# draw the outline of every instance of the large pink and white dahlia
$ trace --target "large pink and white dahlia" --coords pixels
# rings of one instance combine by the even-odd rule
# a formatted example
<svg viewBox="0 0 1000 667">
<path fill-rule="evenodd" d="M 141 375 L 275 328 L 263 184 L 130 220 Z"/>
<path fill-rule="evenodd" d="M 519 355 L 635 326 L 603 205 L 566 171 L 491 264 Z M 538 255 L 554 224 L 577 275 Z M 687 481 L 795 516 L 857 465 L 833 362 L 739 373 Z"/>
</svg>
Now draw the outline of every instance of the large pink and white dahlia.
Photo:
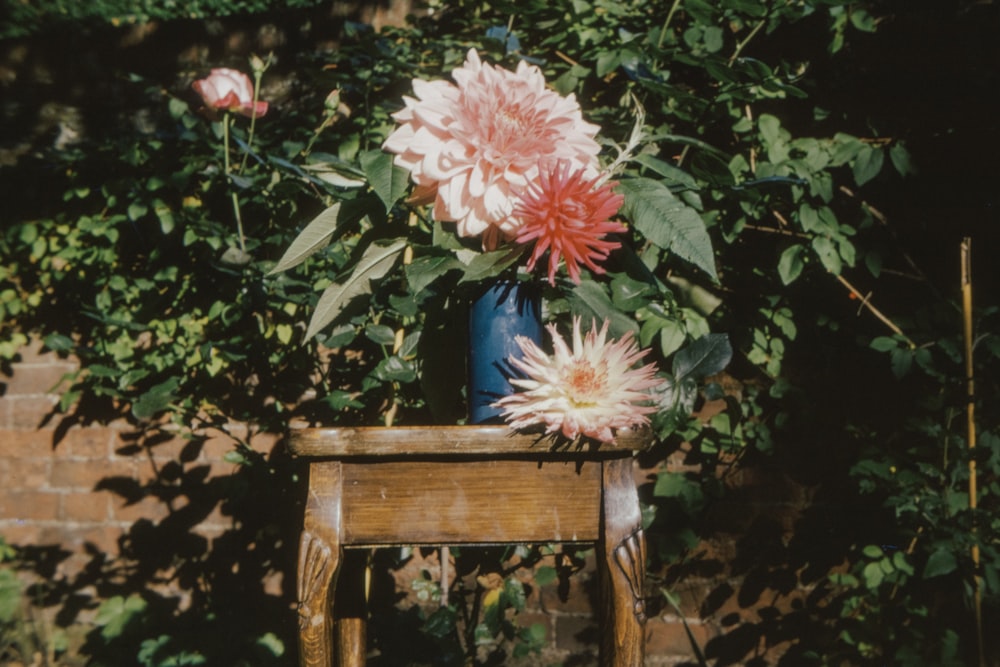
<svg viewBox="0 0 1000 667">
<path fill-rule="evenodd" d="M 598 332 L 594 326 L 585 336 L 581 335 L 579 318 L 573 318 L 572 350 L 551 323 L 547 328 L 552 338 L 554 351 L 551 356 L 547 355 L 529 338 L 518 336 L 516 341 L 524 355 L 524 359 L 510 358 L 512 365 L 525 374 L 526 378 L 510 380 L 521 391 L 500 399 L 493 405 L 502 409 L 505 420 L 516 430 L 544 424 L 547 433 L 559 432 L 571 440 L 581 435 L 614 444 L 615 430 L 645 425 L 649 420 L 645 415 L 656 409 L 648 404 L 652 397 L 644 391 L 659 384 L 654 363 L 632 368 L 648 351 L 639 349 L 630 332 L 617 340 L 607 341 L 608 320 Z"/>
<path fill-rule="evenodd" d="M 520 223 L 512 214 L 517 197 L 537 178 L 539 171 L 564 160 L 579 169 L 596 169 L 599 147 L 594 138 L 600 128 L 584 121 L 574 94 L 564 97 L 546 87 L 541 70 L 522 61 L 514 72 L 482 63 L 475 49 L 468 52 L 465 65 L 452 71 L 454 82 L 413 80 L 414 97 L 404 97 L 404 108 L 392 116 L 400 124 L 385 141 L 382 148 L 395 154 L 395 163 L 409 171 L 416 188 L 414 199 L 434 200 L 433 216 L 439 220 L 456 222 L 460 236 L 511 237 Z"/>
<path fill-rule="evenodd" d="M 598 185 L 598 177 L 588 178 L 581 170 L 573 171 L 569 164 L 560 161 L 552 170 L 544 170 L 515 206 L 514 215 L 521 223 L 516 232 L 516 242 L 524 244 L 535 243 L 526 269 L 530 272 L 545 253 L 549 252 L 548 281 L 553 285 L 560 260 L 564 259 L 569 276 L 575 284 L 580 284 L 580 264 L 597 273 L 605 272 L 596 262 L 606 259 L 610 251 L 619 247 L 620 243 L 603 239 L 607 234 L 625 232 L 626 228 L 621 223 L 610 220 L 618 212 L 624 199 L 622 195 L 613 193 L 614 182 Z"/>
</svg>

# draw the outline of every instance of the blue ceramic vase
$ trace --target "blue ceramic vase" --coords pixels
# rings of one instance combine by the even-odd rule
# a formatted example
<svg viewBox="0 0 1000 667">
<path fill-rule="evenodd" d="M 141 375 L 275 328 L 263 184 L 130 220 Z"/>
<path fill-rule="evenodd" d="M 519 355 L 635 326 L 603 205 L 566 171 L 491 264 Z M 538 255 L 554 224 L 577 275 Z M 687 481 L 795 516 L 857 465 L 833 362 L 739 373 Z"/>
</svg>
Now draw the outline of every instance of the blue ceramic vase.
<svg viewBox="0 0 1000 667">
<path fill-rule="evenodd" d="M 508 361 L 511 356 L 522 356 L 514 336 L 526 336 L 540 346 L 542 337 L 541 302 L 540 291 L 534 285 L 513 281 L 501 281 L 490 286 L 475 299 L 470 307 L 468 362 L 468 400 L 470 424 L 503 423 L 500 410 L 492 407 L 491 403 L 516 391 L 508 380 L 518 374 Z"/>
</svg>

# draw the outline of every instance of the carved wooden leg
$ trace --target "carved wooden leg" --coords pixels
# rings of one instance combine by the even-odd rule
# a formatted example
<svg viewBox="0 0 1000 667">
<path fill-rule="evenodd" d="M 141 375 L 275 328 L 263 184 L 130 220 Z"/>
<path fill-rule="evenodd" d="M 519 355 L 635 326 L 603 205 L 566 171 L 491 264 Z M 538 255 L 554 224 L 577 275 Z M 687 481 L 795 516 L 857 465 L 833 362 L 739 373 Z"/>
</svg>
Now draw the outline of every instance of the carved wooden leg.
<svg viewBox="0 0 1000 667">
<path fill-rule="evenodd" d="M 331 603 L 331 595 L 340 559 L 340 550 L 306 529 L 301 536 L 297 583 L 298 595 L 300 665 L 304 667 L 330 667 L 333 663 L 333 629 Z"/>
<path fill-rule="evenodd" d="M 332 601 L 341 560 L 341 510 L 342 482 L 340 462 L 317 462 L 310 465 L 309 493 L 305 512 L 304 529 L 301 537 L 297 577 L 300 663 L 303 667 L 332 667 L 334 658 Z"/>
<path fill-rule="evenodd" d="M 605 461 L 604 467 L 601 539 L 598 550 L 598 574 L 600 578 L 600 602 L 603 619 L 601 661 L 602 667 L 641 667 L 644 662 L 644 634 L 645 620 L 644 587 L 646 555 L 644 537 L 641 526 L 641 512 L 634 480 L 631 457 Z"/>
</svg>

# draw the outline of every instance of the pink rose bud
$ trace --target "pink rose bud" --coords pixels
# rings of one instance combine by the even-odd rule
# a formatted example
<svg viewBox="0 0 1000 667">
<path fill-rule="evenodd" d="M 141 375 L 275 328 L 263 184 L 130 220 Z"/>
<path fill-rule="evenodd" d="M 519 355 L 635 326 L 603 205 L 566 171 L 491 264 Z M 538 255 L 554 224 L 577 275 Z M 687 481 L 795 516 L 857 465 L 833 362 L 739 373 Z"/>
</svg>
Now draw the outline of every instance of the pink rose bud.
<svg viewBox="0 0 1000 667">
<path fill-rule="evenodd" d="M 216 68 L 211 70 L 208 77 L 195 81 L 192 85 L 195 91 L 199 93 L 207 107 L 214 110 L 234 111 L 251 118 L 258 118 L 264 116 L 268 109 L 268 103 L 263 101 L 254 102 L 253 96 L 254 92 L 253 84 L 247 75 L 239 71 L 227 68 Z"/>
</svg>

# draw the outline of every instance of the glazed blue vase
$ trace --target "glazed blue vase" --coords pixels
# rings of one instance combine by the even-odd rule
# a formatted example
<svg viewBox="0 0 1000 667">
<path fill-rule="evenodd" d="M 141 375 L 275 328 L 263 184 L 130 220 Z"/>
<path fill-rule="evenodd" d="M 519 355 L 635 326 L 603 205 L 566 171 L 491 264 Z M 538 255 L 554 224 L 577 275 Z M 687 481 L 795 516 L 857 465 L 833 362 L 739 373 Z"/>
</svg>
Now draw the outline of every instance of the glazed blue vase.
<svg viewBox="0 0 1000 667">
<path fill-rule="evenodd" d="M 542 333 L 541 304 L 540 291 L 534 285 L 513 281 L 501 281 L 490 286 L 472 301 L 469 322 L 468 379 L 467 393 L 470 424 L 484 424 L 503 423 L 500 410 L 490 406 L 493 402 L 516 391 L 509 380 L 519 374 L 509 361 L 510 356 L 522 357 L 520 348 L 515 341 L 515 336 L 525 336 L 541 346 Z"/>
</svg>

